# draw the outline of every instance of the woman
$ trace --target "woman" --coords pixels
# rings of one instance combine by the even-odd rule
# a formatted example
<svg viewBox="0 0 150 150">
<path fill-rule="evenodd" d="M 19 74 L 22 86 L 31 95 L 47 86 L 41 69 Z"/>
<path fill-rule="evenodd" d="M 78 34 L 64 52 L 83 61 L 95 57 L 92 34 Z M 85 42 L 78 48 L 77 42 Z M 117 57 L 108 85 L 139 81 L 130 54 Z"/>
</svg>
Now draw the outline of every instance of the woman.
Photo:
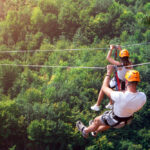
<svg viewBox="0 0 150 150">
<path fill-rule="evenodd" d="M 128 50 L 124 49 L 122 50 L 120 46 L 118 46 L 117 45 L 117 49 L 121 52 L 119 52 L 120 61 L 115 60 L 111 57 L 113 49 L 115 49 L 116 47 L 116 46 L 112 45 L 110 45 L 110 49 L 107 55 L 106 59 L 112 64 L 117 66 L 121 66 L 122 67 L 118 67 L 117 70 L 118 77 L 121 84 L 121 90 L 125 90 L 125 73 L 129 70 L 133 68 L 131 67 L 127 67 L 131 65 L 133 64 L 129 61 L 129 54 Z M 99 111 L 100 109 L 99 107 L 102 100 L 104 96 L 104 94 L 102 90 L 100 90 L 99 94 L 98 99 L 95 105 L 90 108 L 95 111 Z M 116 81 L 114 77 L 113 77 L 111 81 L 110 82 L 110 88 L 114 88 L 116 85 Z M 108 105 L 106 105 L 107 110 L 108 109 L 112 109 L 112 102 L 110 98 L 110 101 Z"/>
</svg>

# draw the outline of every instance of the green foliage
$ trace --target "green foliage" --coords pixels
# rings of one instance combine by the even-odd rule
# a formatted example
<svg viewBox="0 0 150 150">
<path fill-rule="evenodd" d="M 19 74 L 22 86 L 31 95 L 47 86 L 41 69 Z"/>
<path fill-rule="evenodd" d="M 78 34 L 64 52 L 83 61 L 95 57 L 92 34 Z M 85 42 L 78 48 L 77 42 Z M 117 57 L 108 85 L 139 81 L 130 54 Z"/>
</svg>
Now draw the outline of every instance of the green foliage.
<svg viewBox="0 0 150 150">
<path fill-rule="evenodd" d="M 103 12 L 107 12 L 109 7 L 112 5 L 113 1 L 111 0 L 94 0 L 90 1 L 91 8 L 90 9 L 90 13 L 92 16 L 96 16 L 96 14 Z"/>
<path fill-rule="evenodd" d="M 44 14 L 49 13 L 51 13 L 57 15 L 58 14 L 58 10 L 57 1 L 55 0 L 54 1 L 50 0 L 40 0 L 38 3 L 39 7 L 41 8 L 44 13 Z"/>
<path fill-rule="evenodd" d="M 122 143 L 121 141 L 122 146 L 121 149 L 134 150 L 132 149 L 141 150 L 143 149 L 142 146 L 143 145 L 137 144 L 135 144 L 131 142 L 127 141 L 123 141 Z"/>
<path fill-rule="evenodd" d="M 42 96 L 41 92 L 37 89 L 33 88 L 28 89 L 25 93 L 25 97 L 27 101 L 27 102 L 31 103 L 38 102 L 42 102 Z"/>
<path fill-rule="evenodd" d="M 125 9 L 121 12 L 123 13 L 121 14 L 119 19 L 117 19 L 117 28 L 120 29 L 121 28 L 122 29 L 121 32 L 123 30 L 128 32 L 126 33 L 132 34 L 134 31 L 134 20 L 135 20 L 133 12 L 129 10 Z"/>
<path fill-rule="evenodd" d="M 11 10 L 7 12 L 6 20 L 3 22 L 4 26 L 4 30 L 2 31 L 2 35 L 4 42 L 8 44 L 8 45 L 12 45 L 16 43 L 17 41 L 21 41 L 24 40 L 27 29 L 27 27 L 29 24 L 29 20 L 30 18 L 28 13 L 30 10 L 30 8 L 23 8 L 23 12 L 22 10 L 17 11 L 15 10 Z"/>
<path fill-rule="evenodd" d="M 144 6 L 144 10 L 147 12 L 150 12 L 150 2 L 148 4 L 147 2 Z"/>
<path fill-rule="evenodd" d="M 42 32 L 38 32 L 34 35 L 30 35 L 32 36 L 32 40 L 28 42 L 27 49 L 32 50 L 40 48 L 41 44 L 43 40 L 43 33 Z"/>
<path fill-rule="evenodd" d="M 0 78 L 1 76 L 0 84 L 2 88 L 4 94 L 8 94 L 9 91 L 12 87 L 14 83 L 17 78 L 19 70 L 19 68 L 8 66 L 1 66 L 0 69 Z M 2 62 L 4 63 L 8 63 L 8 64 L 11 62 L 7 61 Z"/>
<path fill-rule="evenodd" d="M 37 25 L 38 25 L 39 28 L 41 24 L 42 23 L 44 16 L 41 9 L 39 7 L 35 7 L 32 12 L 31 21 L 32 24 Z"/>
<path fill-rule="evenodd" d="M 31 70 L 27 68 L 25 68 L 23 72 L 20 73 L 22 74 L 19 74 L 15 81 L 15 82 L 10 90 L 12 97 L 16 97 L 20 92 L 21 95 L 25 93 L 24 92 L 28 89 L 33 87 L 34 88 L 40 88 L 41 86 L 46 80 L 43 76 L 38 76 L 38 74 L 34 71 Z M 18 67 L 17 69 L 19 69 Z"/>
<path fill-rule="evenodd" d="M 145 41 L 150 42 L 150 30 L 148 30 L 144 33 Z"/>
<path fill-rule="evenodd" d="M 120 37 L 121 41 L 124 42 L 128 39 L 128 35 L 127 31 L 123 31 Z"/>
<path fill-rule="evenodd" d="M 12 146 L 14 147 L 9 148 L 9 150 L 15 150 L 16 149 L 16 145 Z"/>
<path fill-rule="evenodd" d="M 73 42 L 75 46 L 78 46 L 88 44 L 90 43 L 89 39 L 84 35 L 81 28 L 79 28 L 76 32 L 73 38 Z"/>
<path fill-rule="evenodd" d="M 1 110 L 0 119 L 1 122 L 0 127 L 0 135 L 1 141 L 2 143 L 0 144 L 1 148 L 10 148 L 12 145 L 17 144 L 19 143 L 19 139 L 22 135 L 23 138 L 21 131 L 21 128 L 19 127 L 18 122 L 19 111 L 20 111 L 15 102 L 16 101 L 8 100 L 5 99 L 0 102 L 0 112 Z M 6 142 L 7 144 L 7 145 L 5 144 Z M 15 146 L 14 147 L 15 149 Z"/>
<path fill-rule="evenodd" d="M 10 64 L 43 65 L 48 67 L 30 67 L 0 66 L 0 149 L 5 149 L 18 150 L 22 149 L 27 150 L 88 150 L 105 150 L 109 149 L 128 150 L 136 149 L 141 150 L 146 150 L 150 148 L 149 143 L 150 135 L 149 131 L 150 101 L 149 103 L 150 93 L 149 80 L 150 72 L 149 65 L 135 67 L 140 73 L 142 82 L 138 85 L 139 91 L 145 92 L 147 96 L 147 102 L 144 107 L 140 112 L 136 113 L 132 124 L 120 129 L 111 129 L 103 133 L 99 134 L 97 138 L 90 137 L 85 140 L 75 127 L 75 121 L 82 120 L 87 126 L 89 121 L 100 113 L 90 112 L 90 108 L 96 101 L 101 87 L 106 70 L 91 69 L 71 68 L 69 66 L 105 67 L 108 63 L 106 59 L 107 49 L 97 50 L 87 50 L 90 48 L 107 48 L 110 44 L 115 44 L 128 45 L 127 49 L 129 50 L 132 63 L 136 64 L 150 61 L 149 44 L 137 45 L 132 46 L 132 44 L 150 42 L 149 10 L 150 6 L 149 0 L 138 1 L 130 0 L 57 0 L 0 0 L 0 54 L 1 64 Z M 49 68 L 48 66 L 66 66 L 66 68 Z M 100 107 L 102 112 L 107 99 L 102 102 Z M 13 51 L 15 50 L 21 53 L 6 53 L 6 51 Z M 46 53 L 45 50 L 53 50 Z M 74 51 L 69 51 L 69 49 L 74 49 Z"/>
<path fill-rule="evenodd" d="M 41 121 L 36 120 L 32 121 L 28 128 L 28 134 L 29 134 L 28 136 L 30 140 L 34 141 L 36 140 L 40 142 L 44 140 L 46 143 L 45 139 L 49 138 L 53 135 L 50 135 L 53 133 L 54 135 L 56 128 L 56 122 L 42 119 Z M 55 141 L 51 141 L 52 143 Z M 53 138 L 50 139 L 53 140 Z"/>
<path fill-rule="evenodd" d="M 63 31 L 63 33 L 70 38 L 72 38 L 77 29 L 80 25 L 79 15 L 78 14 L 79 8 L 77 4 L 79 3 L 77 2 L 72 1 L 74 0 L 70 0 L 68 1 L 64 1 L 63 5 L 64 6 L 60 8 L 60 13 L 58 15 L 58 20 L 60 25 L 61 23 L 61 27 Z"/>
</svg>

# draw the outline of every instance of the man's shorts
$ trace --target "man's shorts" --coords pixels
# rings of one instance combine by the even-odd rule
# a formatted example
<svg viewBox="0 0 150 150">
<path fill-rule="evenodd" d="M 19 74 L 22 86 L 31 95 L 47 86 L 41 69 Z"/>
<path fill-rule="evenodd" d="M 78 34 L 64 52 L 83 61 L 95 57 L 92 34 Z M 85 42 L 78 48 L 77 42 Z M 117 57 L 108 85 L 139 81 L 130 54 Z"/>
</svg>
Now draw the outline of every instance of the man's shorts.
<svg viewBox="0 0 150 150">
<path fill-rule="evenodd" d="M 115 115 L 114 114 L 112 110 L 108 111 L 106 111 L 101 115 L 100 120 L 101 121 L 103 125 L 107 125 L 114 128 L 118 128 L 122 127 L 127 124 L 130 124 L 133 118 L 133 116 L 122 118 L 120 118 Z"/>
<path fill-rule="evenodd" d="M 100 118 L 101 122 L 105 125 L 107 125 L 111 127 L 112 127 L 118 124 L 120 122 L 112 117 L 114 116 L 112 110 L 109 111 L 106 111 L 102 114 Z"/>
</svg>

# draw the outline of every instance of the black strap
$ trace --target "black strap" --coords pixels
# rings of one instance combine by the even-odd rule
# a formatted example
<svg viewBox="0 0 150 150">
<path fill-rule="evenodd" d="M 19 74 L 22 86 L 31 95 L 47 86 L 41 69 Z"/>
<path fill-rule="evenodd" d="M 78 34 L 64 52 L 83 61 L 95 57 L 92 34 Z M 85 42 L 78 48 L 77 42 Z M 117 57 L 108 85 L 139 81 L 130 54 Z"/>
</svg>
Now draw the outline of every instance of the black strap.
<svg viewBox="0 0 150 150">
<path fill-rule="evenodd" d="M 113 113 L 113 118 L 120 122 L 125 121 L 126 123 L 129 119 L 133 118 L 133 116 L 125 117 L 119 117 Z"/>
<path fill-rule="evenodd" d="M 117 123 L 112 127 L 114 127 L 118 125 L 122 122 L 126 123 L 124 124 L 126 125 L 128 121 L 129 120 L 133 118 L 133 116 L 127 117 L 122 117 L 124 118 L 116 116 L 113 112 L 113 118 L 119 122 Z"/>
</svg>

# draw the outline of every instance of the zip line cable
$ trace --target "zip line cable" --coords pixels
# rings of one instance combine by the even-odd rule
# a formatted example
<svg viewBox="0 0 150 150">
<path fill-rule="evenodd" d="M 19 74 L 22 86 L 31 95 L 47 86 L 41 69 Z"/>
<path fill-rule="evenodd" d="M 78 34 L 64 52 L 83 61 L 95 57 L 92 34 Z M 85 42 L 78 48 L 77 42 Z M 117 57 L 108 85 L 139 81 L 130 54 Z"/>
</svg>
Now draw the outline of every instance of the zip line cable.
<svg viewBox="0 0 150 150">
<path fill-rule="evenodd" d="M 145 42 L 147 43 L 140 43 L 127 45 L 121 46 L 124 47 L 128 47 L 141 45 L 149 45 L 150 43 L 150 42 Z"/>
<path fill-rule="evenodd" d="M 22 64 L 0 64 L 0 66 L 9 66 L 24 67 L 30 67 L 45 68 L 75 68 L 90 69 L 98 69 L 103 70 L 107 68 L 105 67 L 86 67 L 82 66 L 84 67 L 80 66 L 58 66 L 54 65 L 56 66 L 42 65 L 38 65 Z M 53 52 L 57 51 L 61 52 L 59 51 L 72 51 L 87 50 L 98 50 L 102 49 L 104 50 L 108 48 L 89 48 L 85 49 L 85 48 L 83 49 L 71 49 L 55 50 L 34 50 L 26 51 L 28 50 L 16 51 L 0 51 L 0 53 L 17 53 L 32 52 L 41 52 L 39 51 L 46 52 L 53 51 Z M 140 45 L 146 45 L 150 44 L 150 42 L 146 42 L 148 43 L 140 43 L 134 44 L 123 46 L 121 47 L 128 47 Z M 149 65 L 150 63 L 150 62 L 146 62 L 148 63 L 143 63 L 132 65 L 127 66 L 129 67 L 133 67 L 145 65 Z M 119 67 L 123 67 L 121 66 L 116 66 Z"/>
<path fill-rule="evenodd" d="M 83 51 L 88 50 L 92 50 L 90 51 L 97 50 L 106 50 L 110 48 L 82 48 L 80 49 L 64 49 L 60 50 L 62 49 L 58 50 L 38 50 L 40 49 L 34 50 L 21 50 L 7 51 L 0 51 L 0 53 L 26 53 L 41 52 L 56 52 L 71 51 L 78 51 L 85 50 Z M 149 45 L 150 43 L 150 42 L 145 42 L 147 43 L 140 43 L 128 45 L 121 46 L 124 47 L 128 47 L 140 45 Z"/>
<path fill-rule="evenodd" d="M 102 69 L 100 70 L 105 69 L 107 68 L 105 67 L 89 67 L 75 66 L 56 66 L 42 65 L 30 65 L 26 64 L 28 65 L 18 64 L 0 64 L 0 66 L 10 66 L 23 67 L 31 67 L 44 68 L 69 68 L 67 69 L 72 68 L 76 68 L 89 69 Z"/>
<path fill-rule="evenodd" d="M 24 67 L 31 67 L 35 68 L 33 67 L 42 68 L 68 68 L 66 69 L 73 68 L 78 68 L 81 69 L 79 68 L 84 69 L 92 69 L 103 70 L 107 68 L 105 67 L 89 67 L 75 66 L 56 66 L 42 65 L 33 65 L 25 64 L 27 65 L 19 64 L 0 64 L 0 66 L 9 66 Z M 129 67 L 135 67 L 145 65 L 149 65 L 150 63 L 150 62 L 145 62 L 147 63 L 143 63 L 131 65 L 127 66 Z M 122 66 L 118 66 L 116 67 L 120 67 Z"/>
<path fill-rule="evenodd" d="M 87 50 L 105 50 L 108 48 L 84 48 L 82 49 L 69 49 L 55 50 L 20 50 L 16 51 L 18 50 L 12 51 L 0 51 L 0 53 L 23 53 L 28 52 L 26 53 L 30 52 L 32 53 L 33 52 L 57 52 L 70 51 L 74 51 Z"/>
<path fill-rule="evenodd" d="M 136 67 L 145 65 L 149 65 L 150 63 L 150 62 L 145 62 L 147 63 L 143 63 L 137 64 L 129 65 L 126 67 Z M 118 68 L 123 67 L 123 65 L 119 65 L 119 66 L 116 67 Z"/>
</svg>

